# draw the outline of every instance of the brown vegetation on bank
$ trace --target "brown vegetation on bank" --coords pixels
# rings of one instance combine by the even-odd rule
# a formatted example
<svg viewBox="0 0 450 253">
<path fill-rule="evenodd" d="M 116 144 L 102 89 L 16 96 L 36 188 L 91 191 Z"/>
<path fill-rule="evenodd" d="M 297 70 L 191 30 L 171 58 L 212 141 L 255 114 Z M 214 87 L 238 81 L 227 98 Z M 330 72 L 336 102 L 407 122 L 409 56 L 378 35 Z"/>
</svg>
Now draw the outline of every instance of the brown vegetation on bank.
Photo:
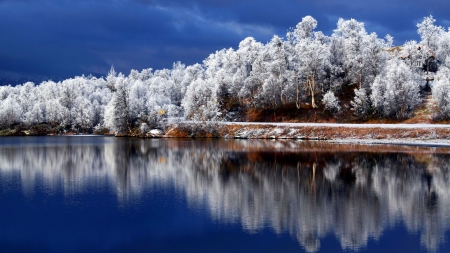
<svg viewBox="0 0 450 253">
<path fill-rule="evenodd" d="M 382 128 L 374 127 L 362 128 L 340 127 L 318 126 L 304 126 L 300 127 L 292 126 L 260 125 L 256 124 L 250 125 L 228 124 L 193 123 L 189 124 L 175 124 L 169 127 L 164 137 L 216 138 L 254 139 L 290 139 L 313 140 L 333 140 L 352 139 L 375 140 L 390 140 L 394 139 L 413 140 L 423 140 L 450 139 L 450 128 L 430 128 L 422 129 L 416 128 L 412 129 L 394 128 Z"/>
<path fill-rule="evenodd" d="M 347 123 L 370 124 L 394 124 L 398 123 L 415 124 L 431 124 L 435 123 L 442 124 L 449 124 L 450 122 L 441 120 L 437 121 L 433 119 L 428 103 L 431 99 L 431 95 L 429 91 L 422 91 L 423 100 L 421 105 L 415 109 L 412 117 L 405 120 L 401 120 L 383 117 L 372 112 L 365 118 L 356 117 L 351 109 L 351 101 L 355 98 L 354 89 L 358 87 L 356 84 L 344 84 L 335 92 L 340 102 L 339 103 L 342 109 L 338 112 L 333 112 L 324 109 L 323 103 L 317 103 L 318 108 L 314 108 L 308 103 L 302 103 L 299 109 L 295 104 L 291 104 L 281 105 L 275 109 L 265 108 L 249 108 L 241 112 L 242 116 L 239 121 L 254 122 L 303 122 L 326 123 Z M 233 105 L 229 103 L 222 109 L 231 112 Z"/>
</svg>

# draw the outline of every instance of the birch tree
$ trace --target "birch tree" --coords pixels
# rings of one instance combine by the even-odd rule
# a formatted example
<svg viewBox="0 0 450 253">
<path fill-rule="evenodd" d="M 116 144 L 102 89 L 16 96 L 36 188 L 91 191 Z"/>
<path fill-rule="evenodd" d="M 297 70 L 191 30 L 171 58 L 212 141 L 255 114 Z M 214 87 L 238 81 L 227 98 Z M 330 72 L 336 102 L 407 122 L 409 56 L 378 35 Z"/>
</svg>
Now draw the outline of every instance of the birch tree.
<svg viewBox="0 0 450 253">
<path fill-rule="evenodd" d="M 372 85 L 371 90 L 372 90 L 371 99 L 373 105 L 379 113 L 386 117 L 389 117 L 399 119 L 405 119 L 410 117 L 413 111 L 421 102 L 419 84 L 410 68 L 400 59 L 394 58 L 389 61 L 381 74 L 376 77 Z"/>
<path fill-rule="evenodd" d="M 296 75 L 300 75 L 303 77 L 299 79 L 301 79 L 308 90 L 311 97 L 311 104 L 312 108 L 317 108 L 315 101 L 316 85 L 318 81 L 322 79 L 325 75 L 325 69 L 329 64 L 329 47 L 327 43 L 327 39 L 324 39 L 325 36 L 320 32 L 315 32 L 312 37 L 301 39 L 296 46 L 296 50 L 298 57 L 297 71 Z M 299 90 L 297 87 L 297 102 L 299 97 Z M 299 107 L 298 101 L 296 106 Z"/>
</svg>

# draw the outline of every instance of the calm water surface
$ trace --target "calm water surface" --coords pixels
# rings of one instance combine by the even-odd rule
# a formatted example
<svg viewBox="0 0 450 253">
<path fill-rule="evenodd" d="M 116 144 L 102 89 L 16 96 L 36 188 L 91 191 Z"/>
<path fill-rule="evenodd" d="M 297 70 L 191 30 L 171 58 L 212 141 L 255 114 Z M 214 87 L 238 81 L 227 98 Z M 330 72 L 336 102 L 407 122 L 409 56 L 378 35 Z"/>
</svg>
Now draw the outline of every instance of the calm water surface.
<svg viewBox="0 0 450 253">
<path fill-rule="evenodd" d="M 450 252 L 450 149 L 398 146 L 378 146 L 338 145 L 317 142 L 238 140 L 198 140 L 134 139 L 107 137 L 13 137 L 0 139 L 0 252 L 357 252 Z"/>
</svg>

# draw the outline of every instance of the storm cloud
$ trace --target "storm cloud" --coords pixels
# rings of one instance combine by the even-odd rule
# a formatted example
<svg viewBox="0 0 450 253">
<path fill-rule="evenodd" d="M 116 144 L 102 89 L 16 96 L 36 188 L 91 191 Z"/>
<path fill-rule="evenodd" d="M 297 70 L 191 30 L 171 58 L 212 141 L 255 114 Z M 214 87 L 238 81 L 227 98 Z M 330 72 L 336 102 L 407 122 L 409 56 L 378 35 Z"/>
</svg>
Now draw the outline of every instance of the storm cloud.
<svg viewBox="0 0 450 253">
<path fill-rule="evenodd" d="M 0 84 L 14 84 L 29 80 L 37 82 L 49 79 L 57 80 L 82 75 L 105 76 L 112 64 L 117 71 L 127 74 L 133 69 L 140 70 L 146 68 L 158 69 L 171 67 L 173 62 L 180 61 L 187 64 L 200 63 L 211 53 L 224 48 L 237 47 L 240 41 L 249 35 L 265 44 L 275 34 L 283 37 L 289 27 L 294 27 L 305 15 L 311 15 L 319 21 L 318 29 L 329 35 L 335 29 L 339 16 L 345 19 L 354 18 L 365 23 L 367 32 L 376 32 L 381 38 L 390 33 L 395 39 L 395 44 L 399 45 L 407 40 L 418 39 L 415 26 L 424 16 L 433 15 L 439 25 L 450 26 L 450 18 L 447 13 L 450 8 L 450 2 L 442 0 L 426 1 L 389 0 L 365 1 L 345 0 L 341 1 L 329 0 L 308 1 L 302 0 L 284 0 L 280 1 L 258 0 L 197 0 L 191 1 L 175 0 L 171 1 L 147 0 L 83 0 L 79 1 L 59 0 L 0 0 Z"/>
</svg>

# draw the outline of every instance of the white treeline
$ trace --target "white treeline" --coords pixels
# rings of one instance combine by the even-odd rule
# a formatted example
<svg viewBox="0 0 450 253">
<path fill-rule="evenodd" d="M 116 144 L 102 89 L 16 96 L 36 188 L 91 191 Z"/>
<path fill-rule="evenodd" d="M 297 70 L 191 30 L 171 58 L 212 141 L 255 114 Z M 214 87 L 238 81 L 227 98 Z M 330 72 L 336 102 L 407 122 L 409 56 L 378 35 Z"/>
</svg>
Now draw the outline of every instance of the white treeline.
<svg viewBox="0 0 450 253">
<path fill-rule="evenodd" d="M 237 49 L 223 49 L 212 54 L 201 63 L 187 66 L 179 62 L 175 63 L 172 69 L 132 71 L 128 76 L 111 70 L 106 77 L 99 78 L 82 76 L 58 82 L 46 81 L 38 85 L 29 82 L 21 85 L 0 87 L 0 128 L 29 127 L 44 123 L 53 127 L 58 126 L 62 130 L 78 130 L 87 132 L 106 128 L 119 133 L 129 132 L 145 123 L 151 127 L 158 127 L 163 117 L 182 117 L 193 120 L 233 120 L 242 115 L 250 108 L 275 110 L 284 106 L 296 106 L 300 111 L 323 107 L 334 114 L 346 110 L 352 110 L 355 117 L 363 119 L 370 116 L 404 119 L 408 118 L 423 99 L 423 91 L 431 88 L 432 96 L 429 106 L 436 120 L 450 119 L 450 31 L 436 25 L 433 16 L 426 17 L 417 26 L 421 41 L 408 41 L 402 46 L 393 47 L 393 37 L 388 35 L 380 39 L 377 34 L 367 32 L 363 23 L 353 19 L 347 20 L 339 19 L 336 28 L 330 37 L 316 30 L 317 22 L 312 16 L 306 16 L 282 38 L 276 35 L 264 45 L 250 36 L 241 41 Z M 343 92 L 352 92 L 346 96 L 354 98 L 343 104 L 339 99 Z"/>
</svg>

